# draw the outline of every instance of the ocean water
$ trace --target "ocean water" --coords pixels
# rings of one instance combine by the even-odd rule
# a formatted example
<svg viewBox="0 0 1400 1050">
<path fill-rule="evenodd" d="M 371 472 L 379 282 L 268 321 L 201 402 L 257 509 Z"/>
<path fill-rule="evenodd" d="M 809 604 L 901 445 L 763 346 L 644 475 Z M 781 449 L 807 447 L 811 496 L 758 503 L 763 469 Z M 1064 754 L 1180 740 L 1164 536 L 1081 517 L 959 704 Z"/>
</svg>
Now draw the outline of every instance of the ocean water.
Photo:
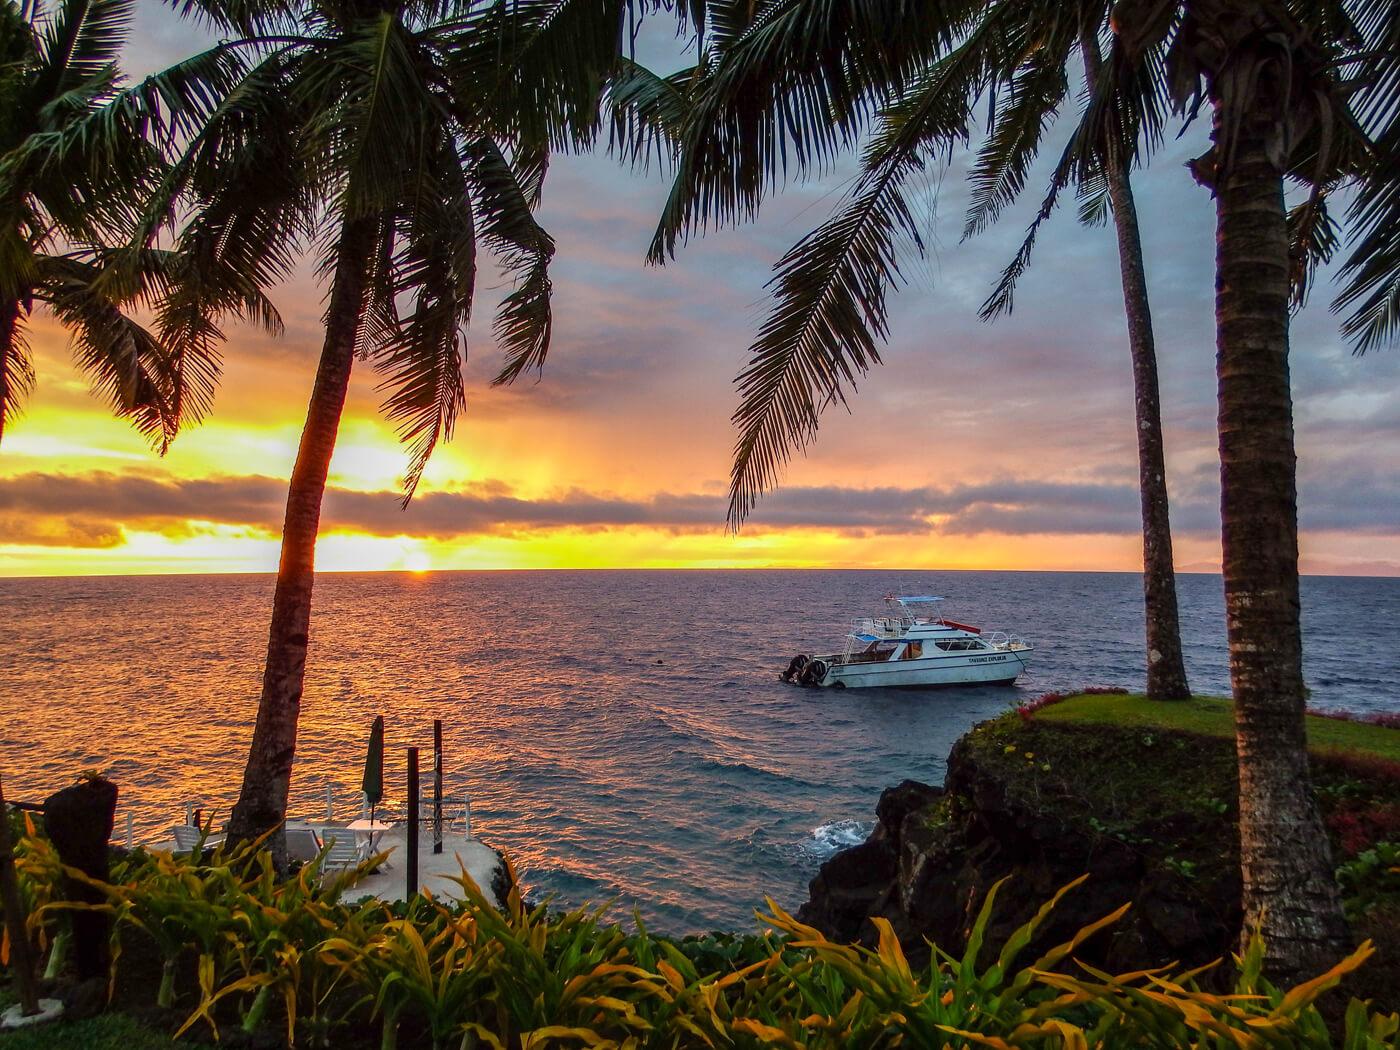
<svg viewBox="0 0 1400 1050">
<path fill-rule="evenodd" d="M 1141 589 L 1136 575 L 1103 573 L 804 571 L 543 572 L 327 575 L 319 579 L 292 804 L 293 814 L 323 815 L 328 783 L 351 813 L 369 724 L 376 713 L 386 716 L 388 805 L 402 804 L 406 747 L 430 750 L 432 718 L 444 719 L 447 789 L 471 795 L 476 834 L 511 853 L 530 889 L 569 904 L 614 899 L 668 932 L 749 928 L 765 894 L 795 908 L 821 860 L 868 833 L 879 791 L 905 778 L 940 783 L 949 746 L 972 724 L 1045 691 L 1092 685 L 1142 686 Z M 189 800 L 225 816 L 237 790 L 257 700 L 273 579 L 265 576 L 0 580 L 0 673 L 5 699 L 0 725 L 0 767 L 9 797 L 36 801 L 86 768 L 104 769 L 116 780 L 141 838 L 160 838 Z M 851 616 L 876 611 L 886 592 L 948 594 L 948 617 L 1022 635 L 1038 647 L 1031 672 L 1015 686 L 931 691 L 805 690 L 779 684 L 777 676 L 793 653 L 837 650 Z M 1315 705 L 1364 711 L 1400 710 L 1400 650 L 1388 642 L 1400 617 L 1400 579 L 1306 578 L 1303 582 L 1307 676 Z M 1217 576 L 1180 576 L 1183 633 L 1192 685 L 1199 692 L 1228 692 L 1221 586 Z"/>
</svg>

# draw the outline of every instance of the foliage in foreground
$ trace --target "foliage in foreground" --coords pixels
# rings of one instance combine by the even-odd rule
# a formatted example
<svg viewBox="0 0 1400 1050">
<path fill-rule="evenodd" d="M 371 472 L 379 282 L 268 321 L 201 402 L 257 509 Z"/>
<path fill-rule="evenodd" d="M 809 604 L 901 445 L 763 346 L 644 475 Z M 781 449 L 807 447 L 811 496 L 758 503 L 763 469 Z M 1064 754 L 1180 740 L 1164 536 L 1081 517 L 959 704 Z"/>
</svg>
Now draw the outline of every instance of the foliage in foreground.
<svg viewBox="0 0 1400 1050">
<path fill-rule="evenodd" d="M 726 940 L 721 951 L 703 940 L 677 941 L 604 921 L 606 908 L 556 912 L 526 905 L 515 890 L 500 911 L 463 875 L 460 904 L 424 896 L 404 905 L 342 901 L 358 872 L 320 884 L 311 866 L 289 880 L 274 877 L 267 854 L 247 848 L 232 856 L 216 852 L 202 860 L 165 854 L 133 854 L 103 887 L 118 949 L 143 938 L 167 964 L 157 997 L 178 1007 L 180 1029 L 282 1026 L 290 1046 L 340 1046 L 370 1025 L 379 1026 L 382 1046 L 477 1047 L 924 1047 L 1082 1048 L 1155 1047 L 1400 1048 L 1400 1015 L 1379 1015 L 1353 1000 L 1338 1045 L 1314 1004 L 1373 953 L 1368 943 L 1324 975 L 1283 992 L 1261 977 L 1262 945 L 1258 938 L 1240 959 L 1232 993 L 1207 992 L 1208 969 L 1182 973 L 1166 968 L 1114 975 L 1075 962 L 1078 947 L 1124 915 L 1127 904 L 1031 960 L 1036 934 L 1062 897 L 1085 881 L 1082 877 L 1061 890 L 993 956 L 983 939 L 1001 883 L 986 897 L 961 957 L 936 951 L 927 967 L 911 968 L 889 924 L 876 918 L 880 941 L 875 949 L 834 943 L 769 901 L 762 936 Z M 41 903 L 29 918 L 36 936 L 63 923 L 71 905 L 55 901 L 62 868 L 48 842 L 32 834 L 24 840 L 20 865 L 30 901 Z M 117 951 L 113 978 L 135 953 Z M 195 975 L 178 995 L 175 973 Z"/>
</svg>

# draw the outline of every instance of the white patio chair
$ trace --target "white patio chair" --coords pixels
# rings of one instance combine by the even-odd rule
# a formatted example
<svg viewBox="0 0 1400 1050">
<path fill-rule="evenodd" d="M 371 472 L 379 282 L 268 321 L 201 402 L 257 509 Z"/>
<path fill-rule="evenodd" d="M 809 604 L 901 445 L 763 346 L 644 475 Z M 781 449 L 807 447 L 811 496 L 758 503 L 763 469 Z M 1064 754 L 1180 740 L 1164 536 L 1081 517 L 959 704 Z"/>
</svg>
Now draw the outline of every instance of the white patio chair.
<svg viewBox="0 0 1400 1050">
<path fill-rule="evenodd" d="M 199 847 L 201 838 L 204 833 L 203 829 L 193 825 L 183 824 L 177 824 L 172 827 L 172 832 L 176 845 L 176 852 L 192 852 Z M 204 848 L 213 849 L 223 843 L 223 835 L 209 835 L 204 841 Z"/>
<path fill-rule="evenodd" d="M 344 828 L 327 827 L 322 829 L 321 835 L 322 847 L 327 850 L 321 861 L 322 872 L 341 871 L 357 866 L 363 859 L 363 844 L 358 841 L 356 835 Z"/>
<path fill-rule="evenodd" d="M 312 862 L 320 851 L 320 844 L 313 829 L 308 826 L 289 826 L 285 830 L 285 840 L 288 860 L 304 863 Z"/>
</svg>

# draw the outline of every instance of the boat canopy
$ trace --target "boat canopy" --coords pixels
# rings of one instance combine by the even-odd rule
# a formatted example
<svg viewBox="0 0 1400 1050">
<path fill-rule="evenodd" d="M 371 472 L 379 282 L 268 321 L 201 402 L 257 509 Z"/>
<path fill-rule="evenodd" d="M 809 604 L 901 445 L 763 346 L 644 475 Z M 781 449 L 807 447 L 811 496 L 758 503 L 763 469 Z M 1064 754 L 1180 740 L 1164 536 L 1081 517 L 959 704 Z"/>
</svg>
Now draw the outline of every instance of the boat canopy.
<svg viewBox="0 0 1400 1050">
<path fill-rule="evenodd" d="M 903 605 L 939 602 L 945 600 L 942 596 L 903 596 L 892 599 Z"/>
</svg>

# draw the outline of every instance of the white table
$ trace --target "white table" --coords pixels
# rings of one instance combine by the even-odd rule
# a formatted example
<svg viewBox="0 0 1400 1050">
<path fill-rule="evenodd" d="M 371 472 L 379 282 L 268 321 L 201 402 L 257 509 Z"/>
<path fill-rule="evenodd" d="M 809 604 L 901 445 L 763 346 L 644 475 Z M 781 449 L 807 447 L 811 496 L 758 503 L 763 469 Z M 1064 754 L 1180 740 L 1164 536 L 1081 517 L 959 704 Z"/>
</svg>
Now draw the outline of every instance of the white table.
<svg viewBox="0 0 1400 1050">
<path fill-rule="evenodd" d="M 387 822 L 365 818 L 361 818 L 347 824 L 347 829 L 354 833 L 358 839 L 364 840 L 367 846 L 365 855 L 372 855 L 379 851 L 379 843 L 384 833 L 393 829 L 396 825 L 391 822 Z"/>
</svg>

